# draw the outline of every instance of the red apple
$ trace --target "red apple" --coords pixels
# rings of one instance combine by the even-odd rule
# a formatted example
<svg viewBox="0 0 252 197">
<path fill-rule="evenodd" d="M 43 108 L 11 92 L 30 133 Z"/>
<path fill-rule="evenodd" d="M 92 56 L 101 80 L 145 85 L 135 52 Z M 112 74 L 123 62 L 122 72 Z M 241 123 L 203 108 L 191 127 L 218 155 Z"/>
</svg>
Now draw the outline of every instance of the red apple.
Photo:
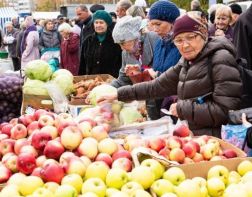
<svg viewBox="0 0 252 197">
<path fill-rule="evenodd" d="M 14 118 L 10 120 L 9 123 L 13 125 L 14 127 L 17 123 L 18 125 L 18 118 Z"/>
<path fill-rule="evenodd" d="M 193 158 L 194 163 L 195 162 L 199 162 L 204 160 L 203 155 L 199 153 L 196 153 L 194 157 Z"/>
<path fill-rule="evenodd" d="M 196 150 L 196 152 L 200 153 L 200 145 L 196 142 L 192 140 L 191 140 L 188 142 L 195 146 Z"/>
<path fill-rule="evenodd" d="M 5 154 L 10 152 L 14 152 L 14 148 L 15 140 L 11 139 L 5 139 L 1 141 L 0 144 L 0 151 L 1 155 L 5 155 Z"/>
<path fill-rule="evenodd" d="M 10 170 L 6 167 L 4 165 L 0 165 L 0 173 L 1 171 L 0 176 L 0 183 L 6 183 L 12 174 Z"/>
<path fill-rule="evenodd" d="M 60 157 L 59 162 L 62 166 L 66 164 L 70 161 L 71 158 L 75 157 L 75 154 L 73 152 L 67 151 L 63 153 Z"/>
<path fill-rule="evenodd" d="M 73 121 L 71 122 L 65 122 L 59 123 L 57 127 L 58 133 L 60 136 L 62 132 L 66 127 L 71 126 L 77 126 L 77 124 Z"/>
<path fill-rule="evenodd" d="M 176 128 L 173 132 L 174 137 L 175 136 L 182 137 L 186 137 L 190 136 L 191 131 L 190 130 L 188 127 L 189 126 L 184 125 L 180 125 L 180 126 Z"/>
<path fill-rule="evenodd" d="M 183 150 L 179 148 L 175 148 L 171 150 L 169 157 L 171 161 L 175 161 L 179 163 L 183 163 L 185 158 L 185 154 Z"/>
<path fill-rule="evenodd" d="M 17 164 L 18 171 L 23 173 L 26 174 L 31 174 L 32 172 L 36 167 L 36 160 L 33 154 L 27 153 L 20 153 L 20 155 L 18 155 Z"/>
<path fill-rule="evenodd" d="M 187 157 L 185 157 L 183 165 L 184 164 L 190 164 L 195 163 L 191 158 Z"/>
<path fill-rule="evenodd" d="M 39 109 L 37 110 L 36 110 L 33 116 L 34 116 L 35 120 L 37 120 L 41 117 L 39 116 L 43 116 L 42 115 L 47 113 L 47 111 L 43 109 Z"/>
<path fill-rule="evenodd" d="M 97 124 L 95 121 L 89 118 L 83 118 L 77 123 L 81 124 L 79 123 L 85 122 L 86 122 L 86 121 L 90 123 L 92 127 L 95 127 Z"/>
<path fill-rule="evenodd" d="M 160 138 L 153 138 L 155 139 L 151 139 L 150 138 L 149 143 L 150 148 L 158 152 L 165 147 L 166 143 L 164 139 Z"/>
<path fill-rule="evenodd" d="M 132 169 L 132 161 L 127 158 L 119 158 L 115 160 L 114 160 L 112 164 L 112 168 L 119 168 L 125 170 L 126 172 L 130 172 Z"/>
<path fill-rule="evenodd" d="M 36 166 L 41 167 L 42 167 L 44 163 L 47 159 L 45 155 L 42 155 L 36 158 Z"/>
<path fill-rule="evenodd" d="M 2 127 L 10 123 L 7 122 L 4 122 L 0 124 L 0 132 L 2 128 Z"/>
<path fill-rule="evenodd" d="M 227 158 L 232 158 L 237 157 L 237 153 L 232 149 L 227 149 L 223 151 L 223 156 L 225 156 Z"/>
<path fill-rule="evenodd" d="M 64 147 L 63 146 L 59 141 L 55 140 L 50 140 L 52 141 L 49 141 L 46 145 L 44 149 L 44 155 L 49 158 L 51 158 L 57 160 L 58 160 L 64 151 Z"/>
<path fill-rule="evenodd" d="M 1 132 L 3 134 L 5 134 L 9 136 L 10 138 L 11 134 L 11 130 L 14 126 L 15 125 L 9 123 L 7 124 L 6 124 L 2 127 Z"/>
<path fill-rule="evenodd" d="M 0 137 L 0 144 L 2 140 L 10 138 L 9 137 L 9 136 L 5 134 L 2 134 L 1 132 Z"/>
<path fill-rule="evenodd" d="M 108 165 L 110 168 L 111 166 L 113 161 L 111 156 L 109 154 L 105 153 L 99 153 L 95 159 L 95 161 L 102 161 Z"/>
<path fill-rule="evenodd" d="M 159 151 L 159 154 L 169 160 L 170 151 L 171 150 L 166 147 L 162 149 Z"/>
<path fill-rule="evenodd" d="M 61 113 L 57 115 L 55 119 L 55 126 L 58 127 L 59 127 L 60 124 L 67 123 L 74 122 L 74 120 L 71 114 L 67 113 Z"/>
<path fill-rule="evenodd" d="M 16 124 L 11 130 L 11 136 L 9 136 L 13 139 L 17 139 L 15 140 L 19 139 L 24 138 L 27 136 L 27 128 L 22 124 Z"/>
<path fill-rule="evenodd" d="M 27 153 L 34 156 L 35 157 L 39 156 L 38 155 L 38 153 L 36 149 L 31 145 L 25 145 L 23 146 L 22 146 L 20 150 L 20 154 L 23 153 Z"/>
<path fill-rule="evenodd" d="M 119 158 L 127 158 L 131 160 L 132 159 L 131 154 L 129 151 L 125 150 L 120 150 L 116 151 L 115 153 L 113 153 L 112 157 L 113 161 Z"/>
<path fill-rule="evenodd" d="M 97 140 L 97 141 L 101 141 L 101 140 L 106 138 L 108 137 L 108 133 L 107 132 L 103 126 L 98 125 L 98 126 L 93 127 L 91 131 L 91 136 Z"/>
<path fill-rule="evenodd" d="M 50 141 L 52 139 L 51 135 L 49 133 L 40 131 L 35 131 L 37 132 L 34 132 L 32 136 L 32 140 L 31 142 L 32 146 L 41 151 L 43 151 L 45 147 L 49 140 Z"/>
<path fill-rule="evenodd" d="M 27 138 L 22 138 L 20 139 L 19 139 L 15 141 L 14 150 L 17 155 L 20 153 L 20 149 L 24 146 L 26 145 L 30 145 L 29 140 L 28 142 Z"/>
<path fill-rule="evenodd" d="M 41 172 L 42 168 L 41 167 L 37 167 L 35 168 L 34 168 L 33 172 L 32 170 L 31 176 L 37 176 L 41 178 L 42 178 Z"/>
<path fill-rule="evenodd" d="M 33 115 L 27 114 L 23 114 L 25 115 L 21 115 L 18 119 L 18 123 L 20 123 L 26 126 L 26 127 L 31 123 L 34 121 L 35 121 L 35 117 Z"/>
<path fill-rule="evenodd" d="M 193 158 L 195 155 L 197 151 L 196 148 L 195 144 L 194 144 L 190 142 L 189 142 L 184 145 L 182 150 L 185 152 L 186 157 Z"/>
<path fill-rule="evenodd" d="M 55 126 L 47 125 L 49 126 L 44 126 L 43 129 L 42 127 L 40 131 L 43 132 L 47 133 L 51 135 L 52 139 L 56 139 L 54 138 L 58 137 L 58 130 Z"/>
<path fill-rule="evenodd" d="M 61 143 L 65 148 L 69 150 L 73 150 L 77 148 L 80 144 L 82 140 L 82 135 L 80 129 L 76 126 L 68 126 L 62 131 L 61 138 Z"/>
<path fill-rule="evenodd" d="M 4 154 L 1 161 L 4 165 L 10 157 L 14 155 L 16 155 L 12 152 L 8 152 L 10 153 L 6 153 L 5 156 Z"/>
<path fill-rule="evenodd" d="M 4 164 L 5 164 L 5 166 L 13 172 L 15 172 L 13 173 L 17 172 L 17 155 L 13 154 L 12 155 L 8 157 Z"/>
<path fill-rule="evenodd" d="M 91 126 L 90 122 L 86 121 L 84 121 L 78 124 L 78 128 L 79 128 L 82 134 L 83 138 L 87 137 L 91 137 L 91 133 L 92 125 Z"/>
<path fill-rule="evenodd" d="M 169 149 L 180 148 L 182 147 L 182 142 L 180 138 L 176 136 L 172 136 L 168 138 L 167 141 L 167 146 Z"/>
<path fill-rule="evenodd" d="M 34 121 L 30 123 L 27 127 L 28 135 L 31 135 L 35 130 L 39 130 L 40 129 L 38 121 Z"/>
<path fill-rule="evenodd" d="M 42 114 L 38 120 L 39 126 L 41 128 L 48 125 L 53 126 L 55 122 L 53 117 L 49 115 L 45 114 L 43 116 Z"/>
<path fill-rule="evenodd" d="M 42 168 L 41 173 L 42 177 L 45 182 L 55 182 L 59 184 L 60 184 L 62 179 L 65 175 L 63 168 L 64 167 L 62 167 L 57 163 L 50 163 L 46 165 Z"/>
</svg>

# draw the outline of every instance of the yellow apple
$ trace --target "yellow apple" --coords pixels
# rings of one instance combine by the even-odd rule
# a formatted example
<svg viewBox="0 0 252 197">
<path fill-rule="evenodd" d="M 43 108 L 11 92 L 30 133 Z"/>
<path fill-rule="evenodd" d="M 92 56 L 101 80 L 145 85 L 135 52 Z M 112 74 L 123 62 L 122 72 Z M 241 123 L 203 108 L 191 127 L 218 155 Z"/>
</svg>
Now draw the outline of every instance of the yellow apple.
<svg viewBox="0 0 252 197">
<path fill-rule="evenodd" d="M 140 185 L 140 184 L 136 182 L 131 181 L 122 186 L 121 191 L 128 194 L 129 195 L 133 194 L 134 191 L 140 189 L 144 190 L 143 189 L 142 185 Z"/>
<path fill-rule="evenodd" d="M 138 189 L 137 191 L 136 189 L 130 197 L 152 197 L 148 192 L 144 190 Z"/>
<path fill-rule="evenodd" d="M 252 162 L 249 161 L 249 160 L 245 160 L 243 161 L 238 165 L 237 169 L 238 173 L 242 176 L 246 174 L 247 172 L 252 171 Z"/>
<path fill-rule="evenodd" d="M 173 192 L 174 191 L 173 186 L 173 184 L 168 180 L 164 179 L 161 179 L 157 180 L 152 184 L 151 189 L 157 196 L 161 196 L 166 193 L 171 192 Z"/>
<path fill-rule="evenodd" d="M 229 173 L 228 182 L 227 184 L 229 185 L 235 183 L 239 183 L 241 179 L 241 177 L 236 171 L 232 171 Z"/>
<path fill-rule="evenodd" d="M 240 185 L 236 184 L 232 184 L 228 186 L 225 191 L 223 195 L 223 197 L 248 197 L 248 194 L 245 188 Z"/>
<path fill-rule="evenodd" d="M 98 149 L 100 153 L 106 153 L 110 155 L 111 155 L 115 152 L 117 151 L 118 147 L 116 142 L 114 142 L 116 141 L 110 138 L 106 138 L 102 140 L 98 143 Z"/>
<path fill-rule="evenodd" d="M 82 188 L 83 181 L 81 176 L 78 174 L 68 174 L 70 175 L 66 175 L 65 178 L 64 176 L 61 182 L 61 185 L 65 185 L 64 184 L 70 185 L 74 187 L 78 193 L 80 193 Z"/>
<path fill-rule="evenodd" d="M 163 177 L 164 179 L 168 180 L 173 184 L 177 186 L 178 185 L 183 181 L 186 179 L 185 175 L 183 171 L 183 170 L 178 167 L 172 167 L 170 168 L 164 172 Z"/>
<path fill-rule="evenodd" d="M 59 184 L 55 182 L 48 182 L 44 184 L 44 188 L 45 188 L 49 190 L 53 193 L 55 193 L 55 192 L 59 186 Z"/>
<path fill-rule="evenodd" d="M 211 167 L 208 172 L 207 176 L 207 180 L 208 179 L 215 177 L 219 178 L 224 182 L 222 183 L 227 184 L 229 175 L 229 170 L 224 166 L 220 165 L 216 165 L 216 166 Z"/>
<path fill-rule="evenodd" d="M 175 189 L 175 191 L 178 197 L 201 197 L 201 193 L 200 188 L 198 185 L 198 184 L 191 180 L 187 179 L 185 180 L 178 185 Z"/>
<path fill-rule="evenodd" d="M 32 195 L 35 197 L 54 197 L 54 194 L 49 190 L 45 188 L 39 188 L 35 190 Z"/>
<path fill-rule="evenodd" d="M 78 195 L 77 191 L 76 190 L 73 186 L 69 185 L 62 185 L 58 187 L 54 194 L 54 197 L 77 197 Z"/>
<path fill-rule="evenodd" d="M 18 186 L 18 189 L 20 185 L 23 181 L 26 176 L 25 174 L 21 173 L 16 173 L 12 175 L 9 179 L 7 183 L 9 184 L 13 184 Z"/>
<path fill-rule="evenodd" d="M 127 172 L 123 170 L 118 168 L 113 168 L 115 169 L 110 169 L 106 177 L 106 184 L 109 188 L 110 187 L 118 189 L 121 189 L 122 186 L 128 182 L 128 177 Z"/>
<path fill-rule="evenodd" d="M 151 171 L 149 167 L 143 166 L 138 166 L 134 168 L 131 173 L 131 180 L 137 182 L 142 185 L 144 189 L 148 189 L 152 184 L 155 180 L 155 176 L 153 172 Z"/>
<path fill-rule="evenodd" d="M 160 197 L 176 197 L 178 196 L 174 193 L 168 192 L 170 193 L 166 193 Z"/>
<path fill-rule="evenodd" d="M 123 192 L 119 191 L 114 193 L 110 196 L 113 197 L 129 197 L 129 195 Z"/>
<path fill-rule="evenodd" d="M 151 159 L 148 159 L 144 160 L 141 164 L 141 166 L 145 166 L 150 168 L 154 174 L 155 176 L 155 180 L 160 179 L 158 178 L 162 177 L 163 174 L 165 170 L 164 166 L 157 161 L 158 160 Z"/>
<path fill-rule="evenodd" d="M 96 161 L 96 162 L 91 163 L 87 168 L 85 176 L 85 180 L 89 179 L 90 178 L 99 178 L 103 180 L 105 182 L 107 174 L 108 174 L 109 170 L 109 168 L 104 162 L 100 161 Z"/>
<path fill-rule="evenodd" d="M 102 179 L 98 178 L 88 178 L 90 179 L 86 180 L 82 186 L 82 194 L 84 194 L 88 192 L 92 192 L 96 194 L 99 197 L 104 197 L 106 193 L 106 186 Z"/>
<path fill-rule="evenodd" d="M 18 191 L 18 186 L 13 184 L 14 185 L 8 185 L 4 187 L 0 193 L 0 197 L 8 197 L 6 196 L 11 197 L 16 197 L 20 196 L 19 189 Z"/>
<path fill-rule="evenodd" d="M 119 192 L 120 190 L 113 188 L 107 188 L 106 191 L 106 195 L 104 196 L 109 197 L 110 197 L 115 193 Z"/>
<path fill-rule="evenodd" d="M 28 195 L 32 194 L 34 191 L 40 187 L 43 187 L 44 184 L 41 178 L 36 176 L 28 176 L 24 178 L 22 183 L 20 185 L 19 190 L 21 194 L 25 196 Z"/>
<path fill-rule="evenodd" d="M 225 189 L 225 185 L 223 181 L 218 177 L 213 177 L 207 180 L 207 185 L 208 193 L 209 193 L 211 197 L 219 197 L 223 195 Z"/>
<path fill-rule="evenodd" d="M 77 196 L 80 197 L 97 197 L 99 196 L 92 192 L 87 192 L 87 193 Z"/>
</svg>

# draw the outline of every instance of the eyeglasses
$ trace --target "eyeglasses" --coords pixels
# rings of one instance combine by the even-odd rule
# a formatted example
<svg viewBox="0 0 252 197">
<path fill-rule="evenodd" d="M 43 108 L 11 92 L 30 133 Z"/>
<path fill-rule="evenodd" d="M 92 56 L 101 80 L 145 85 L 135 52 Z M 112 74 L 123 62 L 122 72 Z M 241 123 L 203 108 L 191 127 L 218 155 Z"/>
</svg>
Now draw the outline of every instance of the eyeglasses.
<svg viewBox="0 0 252 197">
<path fill-rule="evenodd" d="M 191 43 L 195 40 L 198 35 L 196 34 L 190 34 L 192 35 L 188 35 L 183 38 L 175 38 L 173 41 L 175 45 L 181 45 L 185 42 L 186 42 L 190 44 Z"/>
</svg>

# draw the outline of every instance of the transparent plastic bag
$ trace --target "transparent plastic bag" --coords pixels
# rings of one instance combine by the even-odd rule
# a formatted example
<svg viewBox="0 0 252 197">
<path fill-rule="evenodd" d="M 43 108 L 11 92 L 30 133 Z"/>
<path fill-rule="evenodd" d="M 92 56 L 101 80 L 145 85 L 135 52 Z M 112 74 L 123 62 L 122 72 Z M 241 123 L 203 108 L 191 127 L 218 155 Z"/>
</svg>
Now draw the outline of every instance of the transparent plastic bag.
<svg viewBox="0 0 252 197">
<path fill-rule="evenodd" d="M 68 100 L 67 98 L 58 86 L 58 85 L 52 82 L 47 82 L 45 85 L 45 87 L 48 91 L 49 96 L 50 96 L 53 102 L 54 110 L 55 113 L 60 113 L 67 112 L 68 110 Z"/>
</svg>

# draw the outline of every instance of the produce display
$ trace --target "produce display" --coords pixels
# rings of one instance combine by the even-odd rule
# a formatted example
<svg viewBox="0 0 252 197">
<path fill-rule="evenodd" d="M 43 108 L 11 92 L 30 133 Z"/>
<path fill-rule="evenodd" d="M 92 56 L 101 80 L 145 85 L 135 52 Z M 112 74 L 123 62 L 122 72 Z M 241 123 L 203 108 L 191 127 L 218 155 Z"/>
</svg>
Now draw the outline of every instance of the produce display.
<svg viewBox="0 0 252 197">
<path fill-rule="evenodd" d="M 9 121 L 14 118 L 19 116 L 22 100 L 22 91 L 23 79 L 19 76 L 15 74 L 4 74 L 0 75 L 0 123 L 4 122 Z"/>
<path fill-rule="evenodd" d="M 64 69 L 60 69 L 54 72 L 52 72 L 50 65 L 46 62 L 42 60 L 36 60 L 29 62 L 25 68 L 25 74 L 27 78 L 25 81 L 23 88 L 23 93 L 25 94 L 38 95 L 49 96 L 48 91 L 45 86 L 47 82 L 50 82 L 56 84 L 59 88 L 65 95 L 69 95 L 74 92 L 73 81 L 73 76 L 69 71 Z"/>
</svg>

